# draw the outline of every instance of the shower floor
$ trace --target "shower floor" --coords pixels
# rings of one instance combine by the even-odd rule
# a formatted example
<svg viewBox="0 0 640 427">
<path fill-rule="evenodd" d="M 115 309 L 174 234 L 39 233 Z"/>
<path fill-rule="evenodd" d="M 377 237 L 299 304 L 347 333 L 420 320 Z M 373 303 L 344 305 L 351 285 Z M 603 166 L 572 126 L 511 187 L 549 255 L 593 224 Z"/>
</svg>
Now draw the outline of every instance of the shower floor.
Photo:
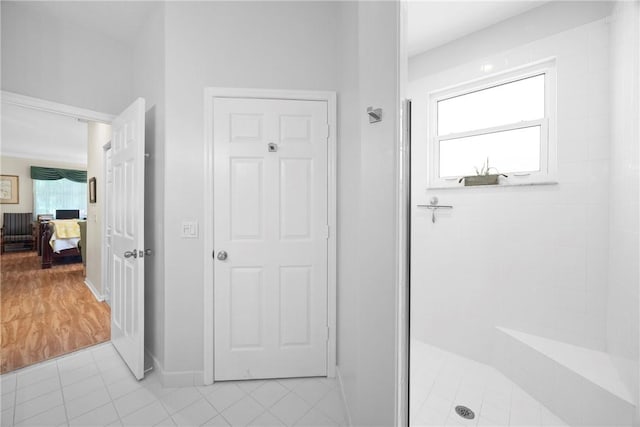
<svg viewBox="0 0 640 427">
<path fill-rule="evenodd" d="M 490 426 L 567 426 L 567 424 L 521 388 L 493 367 L 463 357 L 417 340 L 411 340 L 410 407 L 410 426 L 452 426 L 467 425 Z M 464 419 L 455 413 L 456 405 L 464 405 L 475 412 L 475 418 L 471 420 Z"/>
</svg>

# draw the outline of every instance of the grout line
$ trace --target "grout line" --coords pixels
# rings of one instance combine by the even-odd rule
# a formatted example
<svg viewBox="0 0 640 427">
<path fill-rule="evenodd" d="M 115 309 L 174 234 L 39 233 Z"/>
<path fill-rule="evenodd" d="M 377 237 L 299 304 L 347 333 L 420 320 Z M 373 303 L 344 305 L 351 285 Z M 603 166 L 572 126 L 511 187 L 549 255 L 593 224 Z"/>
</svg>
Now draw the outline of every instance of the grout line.
<svg viewBox="0 0 640 427">
<path fill-rule="evenodd" d="M 58 365 L 58 361 L 56 361 L 56 371 L 57 371 L 60 388 L 59 390 L 62 397 L 62 399 L 65 415 L 67 425 L 69 422 L 69 418 L 66 405 L 66 401 L 64 395 L 63 388 L 63 384 L 61 379 L 60 370 Z"/>
<path fill-rule="evenodd" d="M 120 423 L 121 424 L 122 424 L 122 420 L 119 413 L 116 408 L 114 402 L 114 400 L 111 394 L 104 378 L 98 362 L 92 348 L 91 352 L 91 356 L 98 368 L 98 375 L 99 375 L 102 382 L 110 399 L 110 403 L 114 409 Z M 107 405 L 102 405 L 105 406 Z"/>
</svg>

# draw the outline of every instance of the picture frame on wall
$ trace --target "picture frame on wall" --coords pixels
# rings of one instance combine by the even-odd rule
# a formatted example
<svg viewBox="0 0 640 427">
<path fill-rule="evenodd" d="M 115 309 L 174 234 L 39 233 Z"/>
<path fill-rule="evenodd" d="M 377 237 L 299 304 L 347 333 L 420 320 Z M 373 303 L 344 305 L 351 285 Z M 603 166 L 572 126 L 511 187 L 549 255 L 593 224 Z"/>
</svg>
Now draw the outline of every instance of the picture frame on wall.
<svg viewBox="0 0 640 427">
<path fill-rule="evenodd" d="M 19 204 L 19 177 L 15 175 L 0 175 L 0 204 Z"/>
<path fill-rule="evenodd" d="M 93 177 L 89 179 L 89 202 L 92 203 L 96 203 L 96 179 L 97 178 Z"/>
</svg>

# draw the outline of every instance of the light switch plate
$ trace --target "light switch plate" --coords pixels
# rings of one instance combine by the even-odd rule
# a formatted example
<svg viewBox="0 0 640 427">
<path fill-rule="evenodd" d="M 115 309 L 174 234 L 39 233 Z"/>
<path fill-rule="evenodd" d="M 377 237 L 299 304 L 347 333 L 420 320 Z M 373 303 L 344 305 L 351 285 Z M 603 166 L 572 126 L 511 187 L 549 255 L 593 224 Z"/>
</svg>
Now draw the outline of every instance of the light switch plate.
<svg viewBox="0 0 640 427">
<path fill-rule="evenodd" d="M 198 223 L 194 221 L 183 221 L 181 224 L 181 237 L 184 238 L 198 238 Z"/>
</svg>

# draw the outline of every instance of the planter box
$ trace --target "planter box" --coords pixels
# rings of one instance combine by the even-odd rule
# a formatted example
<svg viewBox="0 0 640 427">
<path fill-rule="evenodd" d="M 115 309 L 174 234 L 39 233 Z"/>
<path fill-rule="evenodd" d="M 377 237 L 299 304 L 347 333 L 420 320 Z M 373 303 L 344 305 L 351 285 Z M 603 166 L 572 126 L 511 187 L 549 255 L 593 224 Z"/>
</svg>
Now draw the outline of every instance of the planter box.
<svg viewBox="0 0 640 427">
<path fill-rule="evenodd" d="M 464 179 L 464 186 L 469 186 L 490 185 L 497 185 L 499 182 L 499 174 L 493 174 L 491 175 L 478 175 L 466 176 L 462 179 Z"/>
</svg>

